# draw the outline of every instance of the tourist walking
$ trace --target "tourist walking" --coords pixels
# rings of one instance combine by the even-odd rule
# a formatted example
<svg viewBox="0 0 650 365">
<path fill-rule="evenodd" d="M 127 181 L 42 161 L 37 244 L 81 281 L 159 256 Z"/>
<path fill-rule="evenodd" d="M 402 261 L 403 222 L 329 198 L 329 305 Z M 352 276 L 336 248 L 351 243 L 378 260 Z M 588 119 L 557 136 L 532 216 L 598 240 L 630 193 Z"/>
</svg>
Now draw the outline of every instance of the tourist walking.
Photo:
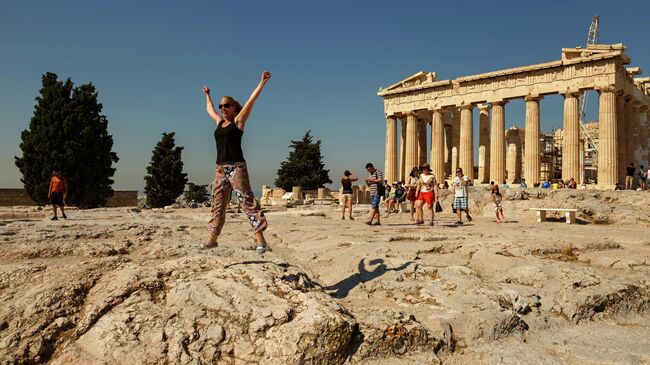
<svg viewBox="0 0 650 365">
<path fill-rule="evenodd" d="M 58 220 L 57 213 L 57 206 L 61 212 L 62 218 L 67 219 L 64 209 L 65 200 L 67 200 L 68 182 L 66 178 L 62 176 L 60 169 L 56 166 L 53 170 L 52 175 L 49 186 L 48 197 L 53 207 L 53 216 L 50 220 Z"/>
<path fill-rule="evenodd" d="M 416 222 L 414 216 L 417 197 L 416 192 L 420 171 L 418 167 L 413 167 L 408 177 L 405 185 L 408 189 L 408 193 L 407 198 L 410 204 L 410 223 Z"/>
<path fill-rule="evenodd" d="M 380 215 L 379 210 L 380 198 L 380 194 L 383 187 L 383 176 L 382 172 L 374 167 L 372 163 L 366 163 L 366 170 L 370 173 L 369 177 L 365 179 L 366 184 L 370 186 L 371 192 L 371 210 L 370 218 L 365 224 L 372 225 L 380 225 Z M 376 223 L 373 223 L 375 216 L 377 220 Z"/>
<path fill-rule="evenodd" d="M 419 177 L 416 190 L 417 194 L 416 208 L 417 212 L 417 221 L 414 223 L 418 225 L 424 224 L 424 219 L 423 206 L 426 202 L 430 220 L 429 225 L 434 226 L 434 207 L 436 203 L 438 195 L 438 183 L 435 176 L 430 173 L 430 168 L 428 164 L 424 164 L 419 168 L 422 172 Z"/>
<path fill-rule="evenodd" d="M 243 106 L 230 96 L 223 96 L 218 107 L 220 114 L 215 110 L 210 94 L 210 89 L 204 85 L 203 92 L 206 97 L 206 108 L 209 115 L 217 126 L 214 135 L 217 151 L 217 158 L 215 175 L 213 187 L 212 217 L 208 224 L 209 236 L 208 241 L 200 245 L 202 249 L 217 247 L 217 241 L 224 224 L 231 193 L 234 190 L 239 202 L 242 206 L 255 233 L 257 243 L 256 250 L 260 254 L 265 253 L 268 248 L 263 232 L 267 227 L 267 221 L 261 208 L 255 204 L 254 195 L 251 189 L 249 176 L 241 145 L 242 138 L 245 126 L 256 100 L 271 77 L 271 72 L 263 71 L 259 83 Z"/>
<path fill-rule="evenodd" d="M 502 203 L 502 195 L 499 190 L 499 188 L 497 185 L 493 185 L 491 189 L 491 196 L 497 220 L 497 224 L 505 221 L 505 217 L 503 212 Z"/>
<path fill-rule="evenodd" d="M 635 171 L 634 163 L 629 163 L 629 165 L 626 170 L 625 187 L 625 189 L 632 189 Z"/>
<path fill-rule="evenodd" d="M 454 201 L 452 205 L 453 210 L 455 210 L 457 214 L 457 220 L 456 224 L 461 225 L 463 224 L 461 213 L 463 211 L 465 211 L 468 222 L 473 220 L 469 213 L 468 204 L 468 194 L 467 187 L 469 180 L 467 176 L 464 176 L 462 168 L 458 168 L 456 171 L 456 176 L 451 183 L 454 188 Z"/>
<path fill-rule="evenodd" d="M 345 213 L 346 207 L 349 207 L 349 220 L 355 220 L 352 216 L 352 207 L 353 203 L 352 200 L 353 196 L 352 183 L 358 181 L 358 177 L 351 174 L 349 170 L 345 170 L 344 175 L 341 180 L 342 190 L 340 201 L 342 205 L 342 220 L 346 219 L 345 218 Z"/>
</svg>

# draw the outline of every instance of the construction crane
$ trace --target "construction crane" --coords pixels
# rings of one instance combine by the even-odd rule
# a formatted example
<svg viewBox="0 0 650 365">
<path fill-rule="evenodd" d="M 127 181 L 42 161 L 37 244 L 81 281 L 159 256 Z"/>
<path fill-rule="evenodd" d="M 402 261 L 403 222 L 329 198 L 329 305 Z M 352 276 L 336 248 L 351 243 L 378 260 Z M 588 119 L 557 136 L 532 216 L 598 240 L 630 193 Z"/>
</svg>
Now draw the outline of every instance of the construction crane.
<svg viewBox="0 0 650 365">
<path fill-rule="evenodd" d="M 588 144 L 590 150 L 596 153 L 598 152 L 598 149 L 594 139 L 591 135 L 585 124 L 584 120 L 586 113 L 586 108 L 588 97 L 588 93 L 584 92 L 579 98 L 580 120 L 580 129 L 582 133 Z M 589 48 L 589 45 L 594 45 L 598 43 L 599 31 L 599 16 L 595 15 L 592 19 L 588 34 L 587 43 L 587 48 Z"/>
</svg>

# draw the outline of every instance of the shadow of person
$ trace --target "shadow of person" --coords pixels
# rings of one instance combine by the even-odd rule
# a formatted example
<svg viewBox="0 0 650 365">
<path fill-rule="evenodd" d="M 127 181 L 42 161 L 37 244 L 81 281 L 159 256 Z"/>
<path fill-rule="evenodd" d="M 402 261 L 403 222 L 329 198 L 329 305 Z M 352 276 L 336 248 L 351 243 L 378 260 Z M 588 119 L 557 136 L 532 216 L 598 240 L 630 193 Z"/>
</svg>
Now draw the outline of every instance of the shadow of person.
<svg viewBox="0 0 650 365">
<path fill-rule="evenodd" d="M 334 291 L 329 293 L 332 297 L 340 299 L 347 297 L 350 291 L 360 284 L 373 280 L 389 271 L 399 271 L 403 270 L 414 262 L 409 261 L 395 268 L 388 268 L 382 259 L 374 259 L 369 261 L 369 265 L 378 265 L 375 269 L 369 272 L 366 268 L 365 258 L 359 261 L 358 268 L 358 272 L 353 274 L 333 285 L 324 287 L 323 290 L 328 291 Z"/>
</svg>

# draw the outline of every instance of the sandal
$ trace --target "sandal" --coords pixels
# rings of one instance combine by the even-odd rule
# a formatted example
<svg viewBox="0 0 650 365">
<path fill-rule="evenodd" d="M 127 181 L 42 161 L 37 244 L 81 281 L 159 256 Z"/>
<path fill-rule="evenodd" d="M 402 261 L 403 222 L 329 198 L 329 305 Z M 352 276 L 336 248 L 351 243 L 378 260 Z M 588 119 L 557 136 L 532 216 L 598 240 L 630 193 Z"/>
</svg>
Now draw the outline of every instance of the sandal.
<svg viewBox="0 0 650 365">
<path fill-rule="evenodd" d="M 461 221 L 457 221 L 456 224 L 459 225 L 463 225 L 463 222 Z"/>
<path fill-rule="evenodd" d="M 216 242 L 214 243 L 201 243 L 200 247 L 199 245 L 199 250 L 207 250 L 218 247 L 218 243 Z"/>
</svg>

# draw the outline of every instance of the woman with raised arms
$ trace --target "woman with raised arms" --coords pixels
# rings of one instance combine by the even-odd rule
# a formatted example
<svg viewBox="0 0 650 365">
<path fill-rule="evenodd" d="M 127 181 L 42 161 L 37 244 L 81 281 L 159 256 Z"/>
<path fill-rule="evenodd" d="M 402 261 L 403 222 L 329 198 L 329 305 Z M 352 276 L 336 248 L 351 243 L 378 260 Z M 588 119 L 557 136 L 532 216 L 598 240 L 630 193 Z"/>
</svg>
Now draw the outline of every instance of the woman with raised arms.
<svg viewBox="0 0 650 365">
<path fill-rule="evenodd" d="M 264 71 L 259 83 L 243 106 L 230 96 L 223 96 L 216 111 L 210 95 L 210 89 L 206 86 L 202 87 L 206 98 L 206 106 L 208 114 L 217 126 L 214 133 L 217 151 L 216 171 L 212 189 L 212 219 L 208 222 L 209 237 L 207 241 L 201 245 L 201 249 L 213 248 L 218 246 L 217 240 L 225 223 L 226 209 L 230 201 L 231 191 L 235 192 L 238 200 L 242 206 L 255 233 L 257 242 L 256 251 L 261 254 L 265 253 L 268 248 L 263 232 L 267 227 L 267 221 L 261 209 L 255 204 L 254 195 L 251 189 L 248 171 L 241 146 L 242 138 L 246 124 L 256 100 L 271 77 L 271 72 Z"/>
</svg>

